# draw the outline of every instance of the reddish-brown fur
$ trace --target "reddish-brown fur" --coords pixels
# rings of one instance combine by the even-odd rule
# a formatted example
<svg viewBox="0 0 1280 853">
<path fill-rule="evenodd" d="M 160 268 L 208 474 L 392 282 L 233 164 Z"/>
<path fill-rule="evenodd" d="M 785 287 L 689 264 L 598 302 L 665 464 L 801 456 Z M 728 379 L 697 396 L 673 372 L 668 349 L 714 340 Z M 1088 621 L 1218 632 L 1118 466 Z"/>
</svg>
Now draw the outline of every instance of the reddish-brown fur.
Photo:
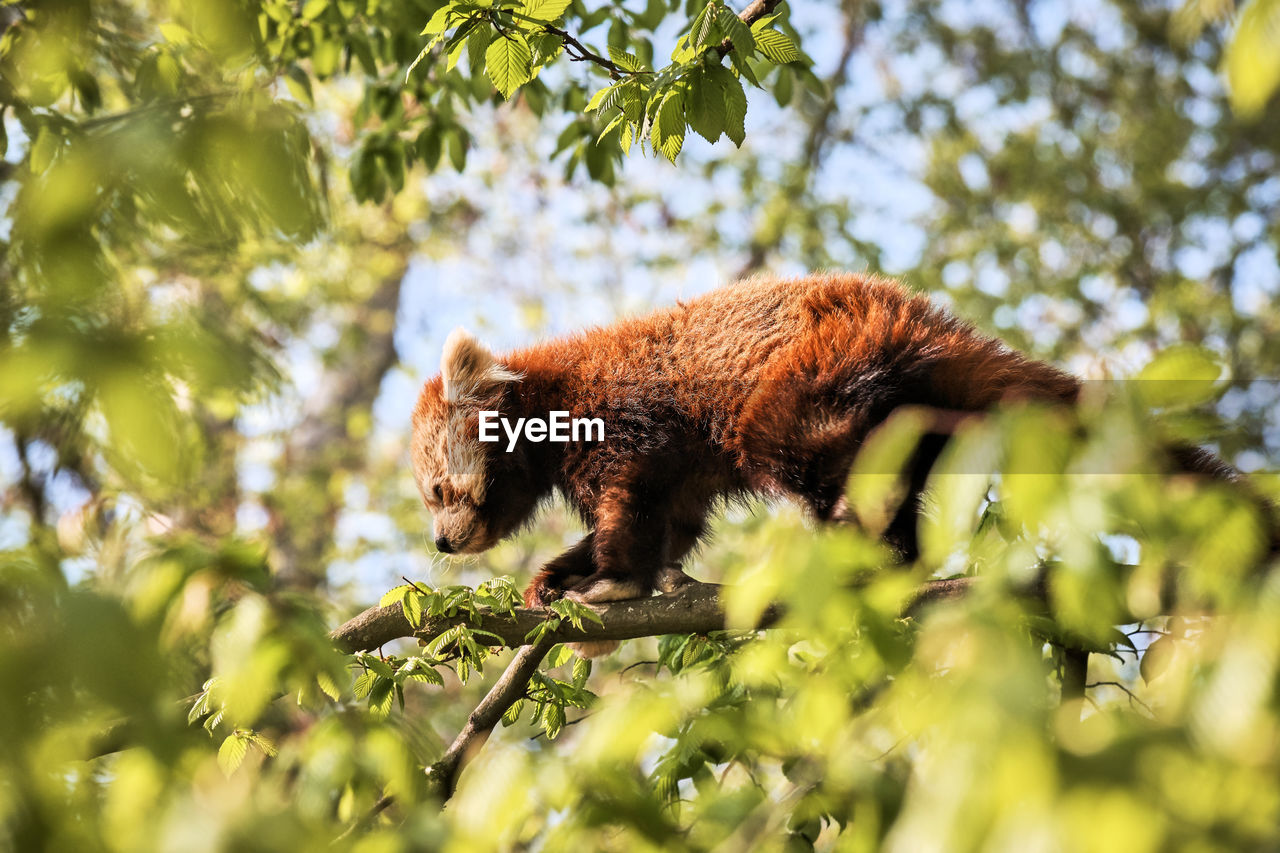
<svg viewBox="0 0 1280 853">
<path fill-rule="evenodd" d="M 426 383 L 415 410 L 414 465 L 425 500 L 443 510 L 469 499 L 444 470 L 439 434 L 447 418 L 463 416 L 473 437 L 476 411 L 494 407 L 510 418 L 567 409 L 573 417 L 603 417 L 606 427 L 603 443 L 522 443 L 508 454 L 504 443 L 483 446 L 484 495 L 464 509 L 462 550 L 481 550 L 519 527 L 554 489 L 562 493 L 591 529 L 584 539 L 545 567 L 525 592 L 529 605 L 545 604 L 569 590 L 585 601 L 648 595 L 662 566 L 678 561 L 695 545 L 717 500 L 751 493 L 793 496 L 824 520 L 841 513 L 843 487 L 859 443 L 898 406 L 917 405 L 953 412 L 981 412 L 1012 397 L 1068 402 L 1077 397 L 1078 381 L 1049 365 L 1030 360 L 890 281 L 868 276 L 829 274 L 791 280 L 760 279 L 742 282 L 665 310 L 531 346 L 496 359 L 519 380 L 476 381 L 464 403 L 448 403 L 440 376 Z M 909 557 L 915 550 L 915 495 L 884 535 Z M 910 484 L 917 493 L 947 437 L 942 431 L 926 438 Z M 488 354 L 476 343 L 465 359 L 483 362 Z M 439 483 L 444 501 L 432 496 Z"/>
</svg>

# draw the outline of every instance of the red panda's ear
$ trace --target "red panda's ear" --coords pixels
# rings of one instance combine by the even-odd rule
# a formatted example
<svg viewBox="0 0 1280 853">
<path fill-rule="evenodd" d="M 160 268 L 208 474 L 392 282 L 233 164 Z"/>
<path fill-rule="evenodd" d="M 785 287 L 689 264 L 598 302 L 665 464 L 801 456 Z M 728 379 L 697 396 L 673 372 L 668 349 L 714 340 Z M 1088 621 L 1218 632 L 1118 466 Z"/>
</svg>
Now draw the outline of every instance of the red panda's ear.
<svg viewBox="0 0 1280 853">
<path fill-rule="evenodd" d="M 484 397 L 497 390 L 502 383 L 517 381 L 520 377 L 501 364 L 487 348 L 461 327 L 451 332 L 444 345 L 441 365 L 444 396 L 447 401 L 453 402 Z"/>
</svg>

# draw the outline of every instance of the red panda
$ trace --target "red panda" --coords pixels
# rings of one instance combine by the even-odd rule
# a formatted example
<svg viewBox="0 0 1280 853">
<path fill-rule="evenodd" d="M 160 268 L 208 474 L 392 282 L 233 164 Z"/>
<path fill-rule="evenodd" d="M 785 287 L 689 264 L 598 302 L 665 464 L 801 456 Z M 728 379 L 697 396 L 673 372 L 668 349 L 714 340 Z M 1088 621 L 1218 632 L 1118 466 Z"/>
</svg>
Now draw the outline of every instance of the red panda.
<svg viewBox="0 0 1280 853">
<path fill-rule="evenodd" d="M 910 469 L 910 496 L 883 535 L 907 560 L 916 554 L 916 512 L 927 473 L 949 437 L 948 421 L 1017 398 L 1072 404 L 1080 391 L 1077 379 L 1049 365 L 1029 359 L 891 281 L 865 275 L 827 274 L 789 280 L 759 279 L 741 282 L 655 313 L 548 341 L 498 357 L 460 329 L 444 346 L 441 374 L 425 383 L 413 414 L 412 459 L 418 487 L 434 518 L 434 542 L 443 553 L 483 551 L 522 526 L 551 492 L 560 491 L 590 528 L 584 539 L 543 567 L 524 593 L 528 606 L 542 606 L 564 595 L 590 603 L 646 596 L 654 590 L 665 567 L 681 560 L 698 542 L 716 502 L 750 494 L 792 497 L 823 521 L 842 517 L 844 484 L 862 440 L 898 406 L 920 406 L 938 414 Z M 480 442 L 481 412 L 498 412 L 507 419 L 546 417 L 555 410 L 576 418 L 603 418 L 605 440 L 562 443 L 524 439 Z M 1189 450 L 1184 464 L 1226 477 L 1209 455 Z"/>
</svg>

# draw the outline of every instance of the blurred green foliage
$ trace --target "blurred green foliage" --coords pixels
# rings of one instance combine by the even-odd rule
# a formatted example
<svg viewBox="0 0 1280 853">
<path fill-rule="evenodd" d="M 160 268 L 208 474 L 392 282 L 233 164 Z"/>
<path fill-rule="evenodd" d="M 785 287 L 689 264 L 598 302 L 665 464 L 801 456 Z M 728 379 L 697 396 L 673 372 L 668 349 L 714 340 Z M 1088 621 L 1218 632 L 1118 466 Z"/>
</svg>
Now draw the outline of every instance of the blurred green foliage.
<svg viewBox="0 0 1280 853">
<path fill-rule="evenodd" d="M 1237 491 L 1161 477 L 1152 431 L 1216 447 L 1259 468 L 1276 456 L 1280 318 L 1270 274 L 1279 240 L 1276 2 L 1092 3 L 1083 22 L 1050 4 L 856 3 L 784 6 L 748 29 L 722 3 L 455 3 L 438 0 L 49 0 L 0 6 L 0 750 L 0 849 L 132 850 L 417 849 L 1270 849 L 1280 844 L 1280 579 L 1260 561 L 1265 542 L 1258 505 Z M 924 245 L 898 272 L 1025 349 L 1081 367 L 1149 379 L 1087 403 L 1075 424 L 1038 409 L 1010 411 L 965 435 L 936 478 L 919 564 L 890 572 L 874 534 L 902 492 L 896 475 L 919 429 L 904 417 L 868 444 L 848 493 L 865 529 L 815 532 L 793 514 L 732 514 L 693 571 L 725 580 L 730 619 L 745 627 L 771 602 L 786 606 L 774 630 L 644 639 L 591 666 L 557 647 L 443 808 L 425 776 L 507 657 L 467 623 L 422 646 L 338 654 L 326 631 L 365 604 L 336 571 L 363 558 L 422 554 L 424 516 L 405 471 L 403 435 L 374 416 L 379 392 L 421 379 L 398 365 L 403 282 L 414 263 L 463 251 L 482 232 L 514 288 L 469 282 L 477 306 L 510 301 L 543 319 L 553 286 L 530 283 L 529 246 L 501 234 L 510 173 L 541 191 L 577 174 L 574 205 L 538 217 L 583 216 L 611 287 L 635 257 L 667 271 L 708 256 L 745 258 L 744 269 L 884 265 L 894 242 L 864 228 L 877 199 L 844 177 L 852 156 L 890 172 L 896 148 L 920 152 Z M 573 531 L 560 513 L 497 550 L 452 583 L 409 583 L 388 592 L 410 618 L 509 609 L 528 573 Z M 963 599 L 905 608 L 923 581 L 975 574 L 983 580 Z M 679 160 L 680 178 L 647 187 L 627 139 Z M 1092 650 L 1084 698 L 1061 697 L 1066 647 Z M 614 236 L 656 211 L 659 250 L 632 248 Z M 580 291 L 592 287 L 586 272 L 556 268 Z M 1275 496 L 1275 476 L 1259 472 L 1253 487 Z M 566 603 L 555 619 L 590 619 Z"/>
</svg>

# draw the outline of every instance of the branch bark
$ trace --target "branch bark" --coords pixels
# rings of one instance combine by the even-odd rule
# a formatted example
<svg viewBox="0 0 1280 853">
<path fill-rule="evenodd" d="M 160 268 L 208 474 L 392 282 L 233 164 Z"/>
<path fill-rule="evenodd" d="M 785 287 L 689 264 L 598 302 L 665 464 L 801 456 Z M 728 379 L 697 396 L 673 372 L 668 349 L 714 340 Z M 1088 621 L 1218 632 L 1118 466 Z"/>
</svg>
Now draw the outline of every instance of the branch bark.
<svg viewBox="0 0 1280 853">
<path fill-rule="evenodd" d="M 594 606 L 604 624 L 584 623 L 583 629 L 578 629 L 566 622 L 547 636 L 550 643 L 636 639 L 640 637 L 720 631 L 727 627 L 720 597 L 721 585 L 693 582 L 671 592 L 644 599 L 614 602 Z M 432 638 L 469 619 L 463 616 L 424 619 L 418 630 L 413 630 L 398 603 L 390 606 L 369 608 L 333 631 L 330 636 L 337 648 L 346 653 L 374 649 L 401 637 Z M 529 633 L 552 614 L 544 609 L 517 608 L 510 614 L 482 614 L 479 622 L 470 625 L 499 636 L 504 646 L 521 647 Z M 922 585 L 904 610 L 909 613 L 930 602 L 958 597 L 966 593 L 976 578 L 965 578 L 931 581 Z M 782 611 L 777 607 L 769 607 L 756 627 L 763 628 L 774 623 Z"/>
<path fill-rule="evenodd" d="M 470 715 L 466 724 L 444 755 L 428 769 L 427 775 L 434 792 L 443 800 L 449 799 L 455 790 L 458 775 L 461 769 L 480 749 L 507 710 L 525 694 L 530 680 L 555 642 L 545 639 L 535 645 L 522 646 L 502 675 Z"/>
<path fill-rule="evenodd" d="M 1086 687 L 1089 652 L 1084 650 L 1076 649 L 1063 649 L 1063 661 L 1061 699 L 1065 703 L 1069 701 L 1083 699 Z"/>
</svg>

